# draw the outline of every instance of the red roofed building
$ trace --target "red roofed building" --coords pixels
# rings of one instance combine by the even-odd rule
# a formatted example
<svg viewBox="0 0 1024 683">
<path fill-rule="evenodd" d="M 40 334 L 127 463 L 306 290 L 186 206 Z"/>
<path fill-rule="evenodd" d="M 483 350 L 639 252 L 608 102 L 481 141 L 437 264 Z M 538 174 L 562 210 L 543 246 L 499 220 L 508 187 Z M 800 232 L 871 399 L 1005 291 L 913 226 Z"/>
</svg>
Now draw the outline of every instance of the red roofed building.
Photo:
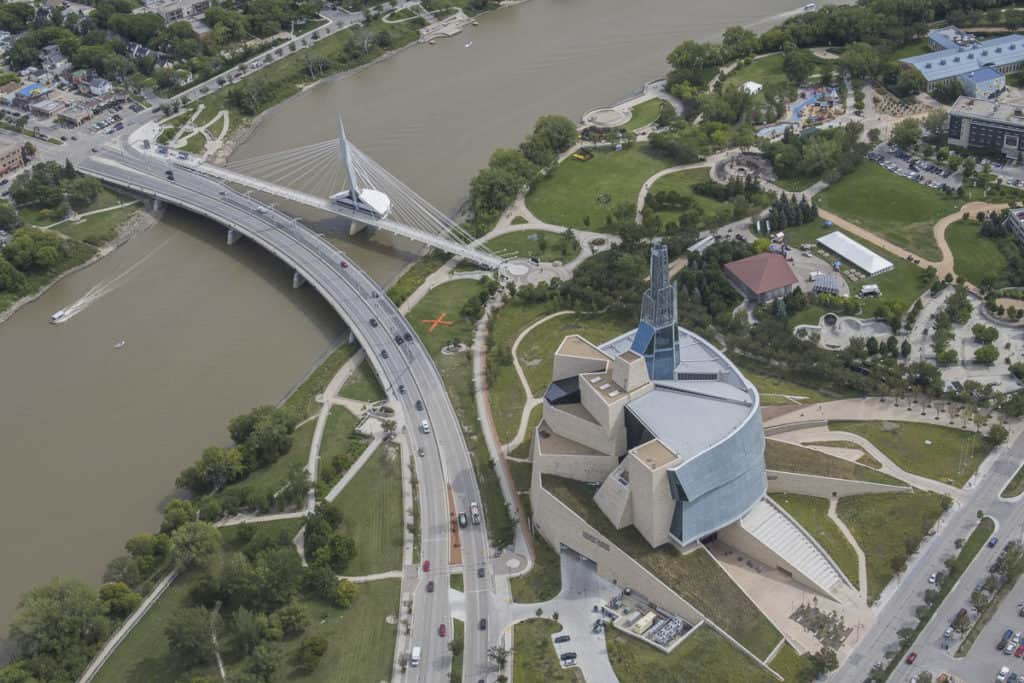
<svg viewBox="0 0 1024 683">
<path fill-rule="evenodd" d="M 724 266 L 727 277 L 743 294 L 749 300 L 765 303 L 789 294 L 799 280 L 784 257 L 779 254 L 767 252 L 726 264 Z"/>
</svg>

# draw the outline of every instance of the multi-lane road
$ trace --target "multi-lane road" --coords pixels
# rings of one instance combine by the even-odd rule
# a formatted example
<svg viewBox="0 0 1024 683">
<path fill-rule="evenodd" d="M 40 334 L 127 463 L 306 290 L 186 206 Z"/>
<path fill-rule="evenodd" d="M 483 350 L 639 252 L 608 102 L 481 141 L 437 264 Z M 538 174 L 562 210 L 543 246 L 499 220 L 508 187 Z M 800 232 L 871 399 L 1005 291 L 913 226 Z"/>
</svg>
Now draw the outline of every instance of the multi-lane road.
<svg viewBox="0 0 1024 683">
<path fill-rule="evenodd" d="M 420 572 L 414 583 L 411 645 L 422 647 L 421 666 L 409 669 L 407 679 L 425 682 L 447 679 L 451 664 L 449 644 L 453 628 L 448 587 L 450 542 L 448 488 L 451 484 L 458 511 L 468 511 L 471 502 L 480 500 L 476 477 L 460 424 L 433 359 L 393 303 L 368 275 L 336 248 L 299 224 L 295 219 L 207 177 L 183 167 L 173 168 L 173 180 L 166 175 L 173 162 L 137 152 L 125 144 L 116 150 L 94 154 L 80 164 L 81 170 L 109 183 L 195 212 L 246 236 L 279 257 L 322 294 L 349 326 L 398 409 L 413 454 L 423 448 L 424 457 L 414 457 L 419 483 L 423 559 L 431 560 L 430 573 Z M 493 680 L 497 672 L 490 672 L 487 657 L 488 631 L 479 629 L 480 619 L 488 618 L 492 577 L 486 523 L 463 529 L 461 550 L 465 568 L 466 618 L 463 681 Z M 400 343 L 396 339 L 410 332 L 412 341 Z M 433 579 L 438 590 L 427 592 L 426 586 Z M 424 419 L 431 426 L 428 434 L 420 426 Z M 439 625 L 446 625 L 447 636 L 439 636 Z M 477 577 L 477 567 L 484 567 L 484 578 Z"/>
</svg>

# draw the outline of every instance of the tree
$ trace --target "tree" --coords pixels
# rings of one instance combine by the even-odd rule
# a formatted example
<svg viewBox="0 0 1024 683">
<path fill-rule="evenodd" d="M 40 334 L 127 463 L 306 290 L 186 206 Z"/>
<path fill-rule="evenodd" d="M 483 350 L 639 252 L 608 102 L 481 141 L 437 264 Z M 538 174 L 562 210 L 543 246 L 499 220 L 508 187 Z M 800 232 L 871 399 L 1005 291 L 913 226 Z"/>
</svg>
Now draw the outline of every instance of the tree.
<svg viewBox="0 0 1024 683">
<path fill-rule="evenodd" d="M 228 484 L 240 479 L 246 472 L 241 451 L 236 448 L 228 449 L 217 447 L 211 447 L 204 450 L 200 460 L 186 469 L 180 474 L 175 483 L 177 487 L 185 488 L 198 495 L 202 495 L 216 491 Z"/>
<path fill-rule="evenodd" d="M 756 34 L 748 29 L 738 26 L 732 26 L 725 29 L 721 41 L 722 49 L 728 60 L 744 58 L 754 54 L 758 48 L 758 38 Z"/>
<path fill-rule="evenodd" d="M 235 636 L 238 642 L 248 654 L 252 654 L 253 650 L 259 645 L 263 638 L 263 634 L 266 623 L 266 616 L 251 611 L 241 606 L 235 613 L 233 620 Z"/>
<path fill-rule="evenodd" d="M 275 673 L 281 666 L 283 659 L 283 654 L 277 649 L 263 644 L 256 647 L 252 654 L 250 664 L 248 670 L 256 676 L 258 680 L 268 683 L 272 680 Z"/>
<path fill-rule="evenodd" d="M 876 145 L 881 141 L 881 134 L 878 128 L 871 128 L 868 132 L 868 138 L 871 144 Z"/>
<path fill-rule="evenodd" d="M 221 621 L 219 614 L 200 607 L 185 607 L 177 610 L 170 615 L 164 630 L 170 652 L 173 658 L 188 667 L 211 662 L 215 658 L 214 633 L 220 629 Z"/>
<path fill-rule="evenodd" d="M 334 595 L 334 604 L 340 608 L 348 608 L 356 597 L 358 590 L 357 586 L 353 582 L 343 579 L 337 583 Z"/>
<path fill-rule="evenodd" d="M 808 52 L 798 48 L 793 42 L 787 42 L 783 49 L 783 69 L 789 81 L 797 85 L 801 85 L 807 79 L 810 74 L 813 64 L 812 58 Z"/>
<path fill-rule="evenodd" d="M 116 619 L 123 619 L 137 609 L 143 598 L 123 582 L 104 583 L 99 589 L 99 598 L 105 613 Z"/>
<path fill-rule="evenodd" d="M 110 623 L 95 590 L 80 580 L 67 578 L 54 578 L 50 582 L 32 589 L 19 599 L 15 616 L 9 630 L 11 639 L 17 644 L 25 668 L 40 680 L 74 680 L 92 657 L 95 647 L 105 639 L 110 631 Z"/>
<path fill-rule="evenodd" d="M 983 364 L 990 365 L 994 364 L 999 359 L 999 352 L 993 345 L 989 344 L 980 347 L 975 350 L 974 357 L 975 361 Z"/>
<path fill-rule="evenodd" d="M 193 521 L 185 524 L 175 530 L 171 536 L 171 552 L 177 563 L 187 569 L 205 565 L 220 548 L 221 540 L 219 532 L 213 525 L 206 522 Z"/>
<path fill-rule="evenodd" d="M 557 153 L 566 152 L 576 141 L 578 136 L 576 126 L 571 120 L 564 116 L 556 115 L 546 115 L 540 117 L 535 123 L 532 137 L 542 141 L 552 150 Z"/>
<path fill-rule="evenodd" d="M 948 116 L 944 110 L 940 109 L 934 109 L 929 112 L 924 121 L 924 128 L 931 139 L 936 141 L 944 139 L 946 135 Z"/>
<path fill-rule="evenodd" d="M 97 198 L 101 189 L 100 181 L 90 176 L 83 176 L 69 181 L 66 186 L 67 199 L 73 209 L 77 211 L 83 210 L 94 202 Z"/>
<path fill-rule="evenodd" d="M 1008 437 L 1008 430 L 1000 424 L 993 424 L 990 428 L 987 437 L 990 443 L 997 445 L 1004 444 Z"/>
<path fill-rule="evenodd" d="M 904 339 L 900 346 L 900 353 L 901 357 L 906 358 L 911 354 L 912 348 L 910 343 L 908 340 Z"/>
<path fill-rule="evenodd" d="M 972 326 L 972 332 L 974 339 L 974 341 L 980 344 L 991 344 L 998 338 L 999 334 L 998 330 L 994 327 L 979 323 Z"/>
<path fill-rule="evenodd" d="M 306 673 L 311 673 L 315 670 L 326 653 L 328 648 L 328 643 L 326 639 L 320 636 L 306 636 L 301 642 L 296 655 L 298 663 L 300 669 Z"/>
<path fill-rule="evenodd" d="M 890 142 L 895 145 L 902 147 L 912 147 L 918 143 L 920 139 L 921 131 L 920 125 L 915 119 L 904 119 L 894 125 L 890 138 Z"/>
<path fill-rule="evenodd" d="M 448 646 L 453 656 L 457 658 L 461 656 L 463 652 L 464 648 L 464 643 L 462 639 L 450 641 Z"/>
<path fill-rule="evenodd" d="M 838 660 L 835 651 L 827 647 L 823 647 L 818 652 L 810 654 L 808 658 L 815 678 L 817 678 L 838 668 Z"/>
<path fill-rule="evenodd" d="M 866 342 L 867 353 L 872 356 L 877 354 L 879 351 L 879 344 L 877 338 L 873 337 L 869 337 Z"/>
<path fill-rule="evenodd" d="M 841 67 L 854 78 L 871 78 L 877 75 L 881 64 L 881 60 L 878 50 L 874 46 L 861 42 L 855 42 L 847 45 L 844 49 L 838 60 Z"/>
<path fill-rule="evenodd" d="M 493 660 L 500 670 L 505 668 L 510 651 L 502 645 L 496 645 L 488 648 L 487 654 L 489 659 Z"/>
<path fill-rule="evenodd" d="M 0 291 L 4 292 L 17 293 L 21 291 L 25 286 L 27 282 L 26 276 L 12 265 L 7 259 L 0 255 Z"/>
<path fill-rule="evenodd" d="M 190 501 L 182 499 L 174 499 L 168 505 L 164 512 L 164 516 L 160 529 L 161 533 L 169 534 L 181 526 L 197 518 L 197 511 L 194 505 Z"/>
</svg>

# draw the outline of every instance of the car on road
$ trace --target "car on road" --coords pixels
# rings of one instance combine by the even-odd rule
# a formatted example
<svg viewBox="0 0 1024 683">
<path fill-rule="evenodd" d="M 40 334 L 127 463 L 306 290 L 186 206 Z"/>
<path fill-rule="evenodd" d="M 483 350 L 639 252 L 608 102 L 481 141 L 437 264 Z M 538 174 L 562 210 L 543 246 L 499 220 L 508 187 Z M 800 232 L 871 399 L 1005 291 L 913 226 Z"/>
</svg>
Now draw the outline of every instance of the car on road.
<svg viewBox="0 0 1024 683">
<path fill-rule="evenodd" d="M 482 630 L 486 630 L 487 628 L 487 619 L 482 617 L 479 621 L 479 629 Z"/>
<path fill-rule="evenodd" d="M 482 566 L 478 568 L 477 572 L 477 576 L 481 578 L 485 577 L 485 568 Z"/>
<path fill-rule="evenodd" d="M 460 528 L 466 528 L 468 525 L 468 518 L 464 512 L 460 512 L 458 515 L 458 521 Z"/>
<path fill-rule="evenodd" d="M 937 575 L 936 573 L 932 573 L 928 578 L 928 583 L 931 584 L 935 584 L 937 579 Z"/>
<path fill-rule="evenodd" d="M 404 340 L 408 342 L 412 341 L 412 337 L 411 333 L 407 332 L 406 331 L 403 335 Z"/>
<path fill-rule="evenodd" d="M 993 536 L 988 542 L 987 545 L 990 549 L 991 548 L 995 547 L 998 543 L 998 538 Z"/>
<path fill-rule="evenodd" d="M 383 349 L 381 352 L 381 356 L 384 360 L 385 359 L 389 358 L 389 355 L 386 349 Z"/>
<path fill-rule="evenodd" d="M 425 560 L 422 564 L 422 571 L 425 573 L 430 571 L 431 564 L 429 560 Z"/>
<path fill-rule="evenodd" d="M 342 260 L 340 263 L 340 265 L 343 269 L 349 267 L 348 263 L 346 261 Z"/>
<path fill-rule="evenodd" d="M 425 434 L 430 434 L 431 430 L 428 420 L 422 420 L 420 426 L 421 431 Z"/>
<path fill-rule="evenodd" d="M 1014 656 L 1018 658 L 1024 657 L 1024 645 L 1018 645 L 1017 648 L 1014 653 Z"/>
<path fill-rule="evenodd" d="M 405 342 L 404 341 L 401 335 L 395 335 L 394 339 L 397 345 L 401 345 Z"/>
<path fill-rule="evenodd" d="M 906 660 L 905 660 L 907 664 L 913 664 L 917 657 L 917 653 L 915 652 L 911 652 L 906 658 Z"/>
<path fill-rule="evenodd" d="M 424 410 L 424 406 L 422 400 L 417 400 L 415 404 L 416 410 L 420 411 Z"/>
<path fill-rule="evenodd" d="M 555 643 L 558 644 L 562 643 L 569 642 L 571 638 L 570 637 L 569 635 L 560 635 L 562 636 L 557 636 L 554 640 Z"/>
<path fill-rule="evenodd" d="M 419 457 L 424 457 L 425 453 L 424 449 L 421 446 L 418 450 L 418 453 Z"/>
<path fill-rule="evenodd" d="M 369 318 L 369 324 L 374 328 L 378 327 L 378 323 L 376 319 L 375 318 L 371 318 L 370 320 Z"/>
<path fill-rule="evenodd" d="M 434 588 L 435 584 L 433 580 L 432 580 L 427 583 L 426 588 L 427 592 L 430 593 L 434 592 Z"/>
<path fill-rule="evenodd" d="M 560 655 L 560 659 L 563 661 L 570 660 L 575 660 L 577 657 L 577 653 L 573 652 L 565 652 Z"/>
<path fill-rule="evenodd" d="M 446 625 L 442 623 L 442 624 L 439 625 L 438 629 L 438 633 L 440 637 L 445 637 L 446 635 Z"/>
<path fill-rule="evenodd" d="M 257 207 L 257 209 L 258 213 L 262 214 L 266 214 L 268 213 L 268 209 L 266 207 L 260 206 L 261 207 Z"/>
<path fill-rule="evenodd" d="M 398 390 L 399 394 L 405 395 L 406 391 L 405 385 L 399 385 Z"/>
</svg>

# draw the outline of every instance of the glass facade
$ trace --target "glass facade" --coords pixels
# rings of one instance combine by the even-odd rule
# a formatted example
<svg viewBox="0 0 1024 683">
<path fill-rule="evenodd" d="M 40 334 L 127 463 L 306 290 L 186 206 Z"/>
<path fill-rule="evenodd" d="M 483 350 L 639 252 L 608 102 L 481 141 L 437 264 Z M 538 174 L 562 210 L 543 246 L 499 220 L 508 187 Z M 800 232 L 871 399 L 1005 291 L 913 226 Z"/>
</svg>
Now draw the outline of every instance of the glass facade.
<svg viewBox="0 0 1024 683">
<path fill-rule="evenodd" d="M 651 251 L 651 286 L 643 295 L 640 323 L 631 347 L 633 351 L 645 358 L 649 377 L 653 380 L 675 379 L 675 370 L 679 363 L 678 338 L 678 316 L 676 291 L 669 281 L 668 249 L 666 245 L 655 245 Z"/>
</svg>

